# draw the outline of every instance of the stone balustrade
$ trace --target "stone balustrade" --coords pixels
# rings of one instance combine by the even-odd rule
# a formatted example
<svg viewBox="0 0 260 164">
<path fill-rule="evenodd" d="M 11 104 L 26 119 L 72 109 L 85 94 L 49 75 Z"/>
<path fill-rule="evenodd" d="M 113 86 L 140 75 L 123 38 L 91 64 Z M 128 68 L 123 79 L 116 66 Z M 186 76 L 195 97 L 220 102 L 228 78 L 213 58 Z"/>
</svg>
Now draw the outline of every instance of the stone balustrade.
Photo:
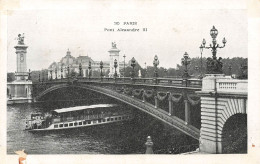
<svg viewBox="0 0 260 164">
<path fill-rule="evenodd" d="M 247 80 L 229 79 L 218 79 L 216 82 L 216 87 L 217 91 L 226 92 L 247 92 L 247 88 L 248 82 Z"/>
</svg>

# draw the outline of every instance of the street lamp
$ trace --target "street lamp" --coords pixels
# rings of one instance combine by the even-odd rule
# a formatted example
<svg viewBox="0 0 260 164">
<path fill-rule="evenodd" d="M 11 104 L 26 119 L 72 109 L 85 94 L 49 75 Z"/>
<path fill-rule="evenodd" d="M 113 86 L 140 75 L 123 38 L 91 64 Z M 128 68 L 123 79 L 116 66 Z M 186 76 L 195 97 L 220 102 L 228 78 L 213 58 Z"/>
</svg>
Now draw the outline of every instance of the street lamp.
<svg viewBox="0 0 260 164">
<path fill-rule="evenodd" d="M 158 57 L 159 56 L 155 55 L 153 63 L 154 67 L 154 81 L 157 85 L 158 70 L 157 65 L 158 67 L 159 63 Z"/>
<path fill-rule="evenodd" d="M 101 73 L 100 71 L 101 81 L 102 81 L 103 76 L 102 72 L 103 66 L 103 62 L 101 60 L 100 65 Z"/>
<path fill-rule="evenodd" d="M 202 71 L 203 66 L 202 57 L 203 49 L 203 45 L 201 43 L 200 50 L 201 54 L 200 67 L 200 74 L 199 78 L 202 79 L 203 78 Z"/>
<path fill-rule="evenodd" d="M 63 79 L 63 66 L 61 66 L 61 79 Z"/>
<path fill-rule="evenodd" d="M 42 83 L 45 79 L 44 78 L 44 73 L 42 69 Z"/>
<path fill-rule="evenodd" d="M 82 74 L 82 65 L 83 64 L 79 63 L 79 75 L 81 78 Z"/>
<path fill-rule="evenodd" d="M 134 57 L 131 59 L 131 65 L 133 69 L 132 74 L 132 78 L 136 77 L 135 76 L 134 68 L 136 65 L 136 61 Z"/>
<path fill-rule="evenodd" d="M 224 48 L 227 41 L 224 37 L 222 41 L 223 45 L 224 46 L 219 46 L 219 44 L 217 44 L 216 38 L 218 34 L 218 30 L 217 30 L 214 25 L 213 27 L 210 31 L 210 34 L 212 38 L 212 44 L 210 44 L 207 48 L 206 43 L 206 41 L 207 40 L 203 39 L 201 47 L 201 54 L 203 48 L 210 49 L 211 49 L 212 53 L 212 58 L 207 58 L 207 73 L 210 74 L 222 74 L 223 72 L 222 67 L 223 65 L 221 61 L 222 58 L 217 59 L 216 53 L 218 48 Z"/>
<path fill-rule="evenodd" d="M 191 60 L 187 52 L 185 52 L 182 59 L 182 65 L 186 66 L 185 67 L 184 73 L 182 77 L 184 78 L 186 82 L 185 81 L 186 84 L 186 88 L 187 86 L 187 79 L 190 77 L 188 73 L 188 68 L 186 67 L 190 64 Z"/>
<path fill-rule="evenodd" d="M 39 75 L 39 83 L 41 81 L 40 78 L 40 72 Z"/>
<path fill-rule="evenodd" d="M 91 74 L 91 61 L 89 61 L 89 66 L 88 67 L 89 71 L 88 74 L 90 80 Z"/>
<path fill-rule="evenodd" d="M 229 71 L 229 75 L 232 76 L 232 67 L 230 63 L 228 67 Z"/>
<path fill-rule="evenodd" d="M 125 76 L 125 56 L 126 58 L 125 53 L 123 57 L 124 57 L 124 78 Z"/>
<path fill-rule="evenodd" d="M 144 71 L 144 77 L 146 77 L 147 68 L 146 67 L 146 62 L 143 64 L 145 64 Z"/>
</svg>

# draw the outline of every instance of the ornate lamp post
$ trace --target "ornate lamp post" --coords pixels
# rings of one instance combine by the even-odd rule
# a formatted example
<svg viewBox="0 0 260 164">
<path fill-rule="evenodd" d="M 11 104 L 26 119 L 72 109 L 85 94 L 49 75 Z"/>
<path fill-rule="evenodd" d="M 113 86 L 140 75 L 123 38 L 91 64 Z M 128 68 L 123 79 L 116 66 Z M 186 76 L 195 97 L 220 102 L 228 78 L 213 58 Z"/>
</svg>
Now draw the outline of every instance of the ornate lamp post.
<svg viewBox="0 0 260 164">
<path fill-rule="evenodd" d="M 131 59 L 131 65 L 133 69 L 132 74 L 132 78 L 136 77 L 135 76 L 134 68 L 136 65 L 136 61 L 134 57 Z"/>
<path fill-rule="evenodd" d="M 89 71 L 88 74 L 90 80 L 91 74 L 91 61 L 89 61 L 89 66 L 88 67 Z"/>
<path fill-rule="evenodd" d="M 40 72 L 39 75 L 39 83 L 41 81 L 40 76 Z"/>
<path fill-rule="evenodd" d="M 207 47 L 205 46 L 206 42 L 205 38 L 204 40 L 203 38 L 202 47 L 207 49 L 211 49 L 212 53 L 212 58 L 207 58 L 207 73 L 210 74 L 222 74 L 223 72 L 222 67 L 223 65 L 221 61 L 222 58 L 217 59 L 216 53 L 218 48 L 224 48 L 227 41 L 224 37 L 222 41 L 223 45 L 224 46 L 219 46 L 219 44 L 217 44 L 216 38 L 218 34 L 218 30 L 213 26 L 214 27 L 210 30 L 210 34 L 212 38 L 212 44 L 211 44 Z"/>
<path fill-rule="evenodd" d="M 186 66 L 185 67 L 184 74 L 183 75 L 183 79 L 185 80 L 186 88 L 187 86 L 187 79 L 190 77 L 188 73 L 188 68 L 187 67 L 190 63 L 191 60 L 188 54 L 187 53 L 186 51 L 185 54 L 183 56 L 182 61 L 182 65 Z"/>
<path fill-rule="evenodd" d="M 144 77 L 146 77 L 147 70 L 146 66 L 146 62 L 143 64 L 145 64 L 144 71 Z"/>
<path fill-rule="evenodd" d="M 202 57 L 203 49 L 203 45 L 201 43 L 200 50 L 201 54 L 200 67 L 200 74 L 199 78 L 202 79 L 203 78 L 202 71 L 203 66 Z"/>
<path fill-rule="evenodd" d="M 100 71 L 101 82 L 103 80 L 103 76 L 102 72 L 103 66 L 103 62 L 101 60 L 100 65 L 101 73 Z"/>
<path fill-rule="evenodd" d="M 123 57 L 124 57 L 124 78 L 125 76 L 125 56 L 126 58 L 125 53 Z"/>
<path fill-rule="evenodd" d="M 55 78 L 57 81 L 57 68 L 55 68 Z"/>
<path fill-rule="evenodd" d="M 229 71 L 229 75 L 232 76 L 232 67 L 230 63 L 228 67 Z"/>
<path fill-rule="evenodd" d="M 83 64 L 79 63 L 79 75 L 81 78 L 82 74 L 82 65 Z"/>
<path fill-rule="evenodd" d="M 118 65 L 116 58 L 114 61 L 114 65 L 115 71 L 114 76 L 116 79 L 117 75 L 117 70 L 116 69 Z"/>
<path fill-rule="evenodd" d="M 61 79 L 63 79 L 63 66 L 61 66 Z"/>
<path fill-rule="evenodd" d="M 155 55 L 153 63 L 154 67 L 154 81 L 157 85 L 158 70 L 157 65 L 158 67 L 159 63 L 158 57 L 159 56 Z"/>
</svg>

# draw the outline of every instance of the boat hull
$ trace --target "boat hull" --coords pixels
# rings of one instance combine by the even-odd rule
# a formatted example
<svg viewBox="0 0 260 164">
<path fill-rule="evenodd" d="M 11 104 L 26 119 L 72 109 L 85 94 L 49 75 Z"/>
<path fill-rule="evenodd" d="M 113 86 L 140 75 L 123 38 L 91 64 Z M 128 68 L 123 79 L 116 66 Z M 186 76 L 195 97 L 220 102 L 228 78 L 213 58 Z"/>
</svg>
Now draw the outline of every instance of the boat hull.
<svg viewBox="0 0 260 164">
<path fill-rule="evenodd" d="M 109 117 L 101 119 L 93 120 L 80 120 L 65 122 L 56 123 L 52 124 L 47 128 L 31 129 L 25 129 L 26 131 L 31 132 L 36 132 L 51 131 L 68 130 L 79 128 L 90 127 L 100 125 L 104 125 L 106 124 L 117 123 L 132 120 L 133 118 L 133 116 L 131 115 L 124 115 L 126 116 L 121 116 Z"/>
</svg>

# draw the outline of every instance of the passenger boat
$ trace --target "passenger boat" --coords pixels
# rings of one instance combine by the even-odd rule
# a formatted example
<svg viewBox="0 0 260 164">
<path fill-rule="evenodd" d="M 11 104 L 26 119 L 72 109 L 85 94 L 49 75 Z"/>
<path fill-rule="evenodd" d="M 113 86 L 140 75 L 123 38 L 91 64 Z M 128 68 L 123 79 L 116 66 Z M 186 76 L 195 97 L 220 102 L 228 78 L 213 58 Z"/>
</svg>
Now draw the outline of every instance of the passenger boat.
<svg viewBox="0 0 260 164">
<path fill-rule="evenodd" d="M 122 106 L 117 105 L 113 104 L 98 104 L 96 105 L 84 106 L 80 106 L 67 108 L 57 109 L 52 111 L 51 114 L 45 114 L 37 112 L 38 113 L 32 113 L 30 119 L 26 119 L 26 126 L 25 130 L 32 131 L 42 131 L 55 130 L 75 128 L 91 126 L 123 121 L 129 120 L 133 118 L 132 110 L 128 109 L 122 109 Z"/>
</svg>

